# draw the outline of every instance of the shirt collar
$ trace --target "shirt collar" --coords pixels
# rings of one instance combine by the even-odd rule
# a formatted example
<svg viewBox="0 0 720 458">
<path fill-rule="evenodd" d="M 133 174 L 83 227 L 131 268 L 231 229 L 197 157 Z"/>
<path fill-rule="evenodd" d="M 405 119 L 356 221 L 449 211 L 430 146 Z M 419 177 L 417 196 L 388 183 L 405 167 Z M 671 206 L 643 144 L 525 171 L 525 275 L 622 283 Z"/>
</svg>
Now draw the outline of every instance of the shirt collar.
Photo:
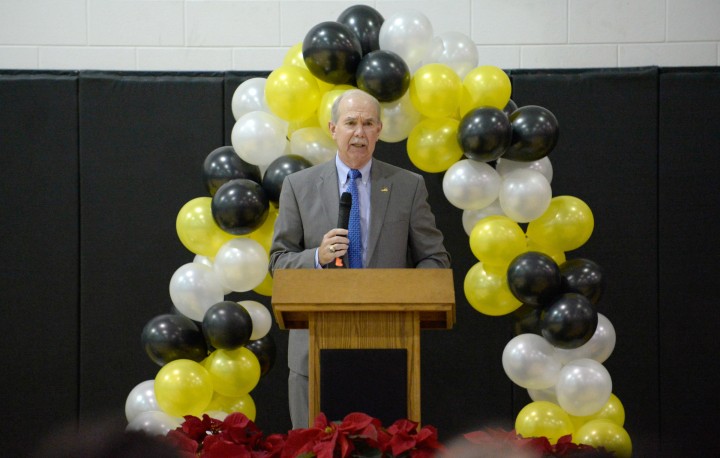
<svg viewBox="0 0 720 458">
<path fill-rule="evenodd" d="M 341 184 L 344 186 L 348 179 L 350 168 L 345 163 L 340 160 L 339 155 L 336 154 L 336 158 L 335 161 L 339 179 Z M 361 180 L 364 186 L 369 180 L 372 163 L 372 157 L 364 166 L 359 169 L 361 173 Z"/>
</svg>

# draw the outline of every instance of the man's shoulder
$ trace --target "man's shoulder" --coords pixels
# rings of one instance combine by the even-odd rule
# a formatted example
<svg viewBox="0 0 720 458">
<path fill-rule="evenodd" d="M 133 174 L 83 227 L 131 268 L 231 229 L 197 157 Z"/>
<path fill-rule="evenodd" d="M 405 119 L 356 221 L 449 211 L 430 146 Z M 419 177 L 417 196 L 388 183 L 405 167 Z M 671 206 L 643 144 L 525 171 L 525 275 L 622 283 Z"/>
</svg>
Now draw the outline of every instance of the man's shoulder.
<svg viewBox="0 0 720 458">
<path fill-rule="evenodd" d="M 415 181 L 423 178 L 421 175 L 407 169 L 375 159 L 373 159 L 373 167 L 378 171 L 381 176 L 396 178 L 400 178 Z"/>
<path fill-rule="evenodd" d="M 305 182 L 309 182 L 327 173 L 332 172 L 334 165 L 334 161 L 327 161 L 292 173 L 287 176 L 287 179 L 291 180 L 295 183 Z"/>
</svg>

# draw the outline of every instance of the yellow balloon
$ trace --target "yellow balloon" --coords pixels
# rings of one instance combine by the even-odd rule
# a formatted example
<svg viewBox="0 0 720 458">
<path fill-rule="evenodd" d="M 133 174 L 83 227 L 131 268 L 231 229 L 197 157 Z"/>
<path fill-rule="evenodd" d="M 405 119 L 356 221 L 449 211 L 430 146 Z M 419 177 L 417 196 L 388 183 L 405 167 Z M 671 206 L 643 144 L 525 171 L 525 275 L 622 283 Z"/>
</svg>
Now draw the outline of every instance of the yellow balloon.
<svg viewBox="0 0 720 458">
<path fill-rule="evenodd" d="M 538 218 L 529 223 L 527 229 L 527 236 L 535 244 L 547 247 L 551 250 L 556 250 L 565 252 L 580 248 L 590 237 L 594 228 L 594 218 L 592 212 L 587 204 L 578 198 L 571 196 L 557 196 L 551 199 L 548 209 Z"/>
<path fill-rule="evenodd" d="M 437 173 L 445 171 L 462 157 L 463 152 L 457 140 L 459 121 L 449 118 L 427 118 L 418 123 L 409 134 L 406 146 L 410 160 L 420 170 L 431 173 Z"/>
<path fill-rule="evenodd" d="M 314 127 L 320 127 L 318 117 L 316 116 L 311 116 L 304 120 L 289 123 L 287 137 L 290 138 L 295 131 L 305 128 Z"/>
<path fill-rule="evenodd" d="M 573 425 L 567 413 L 559 406 L 548 401 L 535 401 L 527 405 L 521 410 L 516 418 L 515 425 L 516 432 L 525 438 L 536 437 L 547 437 L 551 444 L 555 444 L 562 437 L 573 433 Z"/>
<path fill-rule="evenodd" d="M 611 394 L 609 399 L 605 405 L 597 412 L 588 416 L 577 416 L 569 415 L 576 429 L 588 422 L 592 420 L 601 419 L 609 420 L 620 426 L 624 426 L 625 416 L 625 412 L 624 407 L 619 399 L 613 394 Z"/>
<path fill-rule="evenodd" d="M 629 435 L 625 429 L 621 426 L 608 419 L 597 419 L 589 421 L 579 428 L 573 436 L 573 442 L 580 444 L 585 444 L 590 445 L 596 448 L 603 447 L 608 451 L 614 453 L 617 458 L 630 458 L 632 455 L 632 443 Z"/>
<path fill-rule="evenodd" d="M 254 401 L 250 394 L 247 394 L 235 397 L 224 396 L 216 392 L 213 396 L 207 410 L 212 410 L 221 411 L 229 414 L 232 413 L 238 412 L 242 413 L 251 420 L 255 422 L 256 414 L 256 406 Z"/>
<path fill-rule="evenodd" d="M 154 381 L 154 388 L 157 404 L 167 414 L 179 417 L 186 415 L 198 415 L 206 409 L 212 399 L 213 389 L 211 378 L 207 370 L 200 364 L 194 361 L 185 359 L 178 359 L 168 363 L 159 370 Z"/>
<path fill-rule="evenodd" d="M 463 87 L 462 81 L 452 68 L 444 64 L 432 63 L 423 66 L 416 71 L 411 80 L 409 88 L 410 99 L 415 107 L 421 114 L 431 118 L 444 118 L 453 117 L 457 111 L 459 106 Z"/>
<path fill-rule="evenodd" d="M 499 316 L 508 314 L 519 308 L 523 304 L 516 299 L 509 289 L 507 282 L 507 276 L 501 273 L 489 272 L 484 269 L 482 263 L 477 263 L 468 270 L 464 282 L 464 292 L 469 304 L 477 311 L 486 315 L 493 316 Z"/>
<path fill-rule="evenodd" d="M 273 71 L 267 78 L 265 89 L 265 96 L 268 106 L 275 115 L 289 122 L 295 122 L 304 120 L 311 116 L 317 109 L 321 96 L 319 87 L 313 75 L 307 69 L 294 65 L 282 65 Z"/>
<path fill-rule="evenodd" d="M 472 230 L 469 238 L 471 251 L 477 259 L 490 266 L 507 266 L 517 256 L 528 249 L 524 232 L 517 222 L 504 215 L 492 215 L 482 219 L 476 223 Z"/>
<path fill-rule="evenodd" d="M 506 106 L 510 99 L 511 93 L 511 84 L 510 79 L 506 73 L 501 69 L 494 66 L 487 65 L 477 67 L 469 72 L 463 79 L 463 84 L 462 101 L 460 104 L 460 111 L 462 115 L 477 107 L 486 106 L 494 107 L 501 110 Z"/>
<path fill-rule="evenodd" d="M 252 290 L 261 295 L 270 297 L 271 295 L 272 297 L 273 280 L 272 276 L 268 273 L 263 281 L 257 286 Z"/>
<path fill-rule="evenodd" d="M 567 259 L 565 254 L 563 251 L 546 247 L 538 244 L 527 238 L 528 251 L 534 251 L 543 253 L 551 257 L 555 261 L 558 266 L 564 263 Z"/>
<path fill-rule="evenodd" d="M 237 237 L 224 231 L 218 226 L 213 217 L 211 207 L 212 198 L 208 197 L 200 197 L 191 200 L 184 205 L 179 212 L 176 219 L 176 231 L 181 242 L 187 249 L 196 254 L 213 258 L 221 246 L 230 240 Z"/>
<path fill-rule="evenodd" d="M 278 215 L 278 209 L 271 206 L 266 219 L 260 227 L 254 231 L 248 234 L 248 237 L 256 241 L 269 253 L 271 247 L 275 222 Z"/>
<path fill-rule="evenodd" d="M 207 359 L 207 368 L 215 391 L 225 396 L 237 397 L 248 393 L 254 389 L 260 379 L 261 371 L 260 363 L 254 353 L 245 347 L 241 347 L 233 350 L 228 350 L 216 349 Z"/>
</svg>

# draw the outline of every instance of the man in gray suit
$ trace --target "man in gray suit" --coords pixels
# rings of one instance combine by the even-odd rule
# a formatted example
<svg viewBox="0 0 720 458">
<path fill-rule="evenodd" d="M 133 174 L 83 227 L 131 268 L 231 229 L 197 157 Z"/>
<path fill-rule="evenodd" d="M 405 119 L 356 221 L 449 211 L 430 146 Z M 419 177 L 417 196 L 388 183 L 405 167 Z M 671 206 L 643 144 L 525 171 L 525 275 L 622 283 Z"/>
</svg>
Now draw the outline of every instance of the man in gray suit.
<svg viewBox="0 0 720 458">
<path fill-rule="evenodd" d="M 279 201 L 279 214 L 276 221 L 270 256 L 270 271 L 288 268 L 322 268 L 339 258 L 345 258 L 350 244 L 347 229 L 337 228 L 340 194 L 347 189 L 350 179 L 350 170 L 360 170 L 360 177 L 355 180 L 358 191 L 360 214 L 362 266 L 368 268 L 450 268 L 450 257 L 443 245 L 443 236 L 436 227 L 434 216 L 427 201 L 428 193 L 422 176 L 372 158 L 374 149 L 382 128 L 379 103 L 374 97 L 358 89 L 347 91 L 337 98 L 332 108 L 329 127 L 338 149 L 334 160 L 289 175 L 284 181 Z M 308 412 L 308 336 L 307 330 L 291 330 L 288 354 L 290 411 L 293 428 L 307 428 L 309 423 Z M 343 285 L 336 285 L 338 294 L 343 294 Z"/>
</svg>

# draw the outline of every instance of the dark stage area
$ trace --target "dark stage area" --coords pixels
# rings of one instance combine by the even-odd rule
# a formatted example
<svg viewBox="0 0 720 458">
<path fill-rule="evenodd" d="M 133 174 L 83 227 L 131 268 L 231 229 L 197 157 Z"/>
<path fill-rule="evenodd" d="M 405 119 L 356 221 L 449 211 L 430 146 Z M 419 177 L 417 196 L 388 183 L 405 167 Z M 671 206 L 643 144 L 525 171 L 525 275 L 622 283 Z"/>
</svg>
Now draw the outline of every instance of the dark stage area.
<svg viewBox="0 0 720 458">
<path fill-rule="evenodd" d="M 4 314 L 2 411 L 6 420 L 1 445 L 5 456 L 23 456 L 31 445 L 58 426 L 76 422 L 81 426 L 109 417 L 124 421 L 124 404 L 132 387 L 155 376 L 159 368 L 144 352 L 140 339 L 142 328 L 154 316 L 172 311 L 168 285 L 175 270 L 195 257 L 179 241 L 175 227 L 178 210 L 191 199 L 208 195 L 201 180 L 201 164 L 212 150 L 231 143 L 233 92 L 244 80 L 270 72 L 183 73 L 0 71 L 0 163 L 2 216 L 0 284 Z M 635 457 L 718 456 L 720 447 L 710 421 L 718 415 L 720 366 L 712 361 L 720 352 L 720 316 L 713 287 L 720 277 L 718 244 L 720 153 L 720 68 L 635 68 L 571 70 L 509 70 L 515 104 L 544 106 L 556 116 L 560 127 L 559 142 L 549 156 L 554 169 L 553 196 L 572 195 L 584 200 L 593 211 L 595 228 L 589 241 L 566 258 L 588 257 L 604 267 L 608 284 L 597 309 L 613 323 L 618 341 L 605 366 L 612 377 L 613 392 L 623 403 Z M 476 263 L 462 225 L 462 211 L 452 206 L 442 192 L 442 173 L 425 175 L 432 207 L 453 261 L 458 321 L 451 331 L 422 331 L 422 422 L 437 427 L 442 441 L 487 427 L 512 428 L 516 414 L 531 400 L 525 390 L 514 385 L 503 371 L 501 355 L 513 332 L 512 318 L 481 315 L 468 304 L 463 291 L 464 274 Z M 291 429 L 287 405 L 287 333 L 274 325 L 271 332 L 278 348 L 276 364 L 251 393 L 257 407 L 256 423 L 267 434 Z M 417 172 L 402 143 L 379 143 L 375 157 Z M 270 307 L 270 297 L 240 292 L 237 299 L 254 299 Z"/>
</svg>

